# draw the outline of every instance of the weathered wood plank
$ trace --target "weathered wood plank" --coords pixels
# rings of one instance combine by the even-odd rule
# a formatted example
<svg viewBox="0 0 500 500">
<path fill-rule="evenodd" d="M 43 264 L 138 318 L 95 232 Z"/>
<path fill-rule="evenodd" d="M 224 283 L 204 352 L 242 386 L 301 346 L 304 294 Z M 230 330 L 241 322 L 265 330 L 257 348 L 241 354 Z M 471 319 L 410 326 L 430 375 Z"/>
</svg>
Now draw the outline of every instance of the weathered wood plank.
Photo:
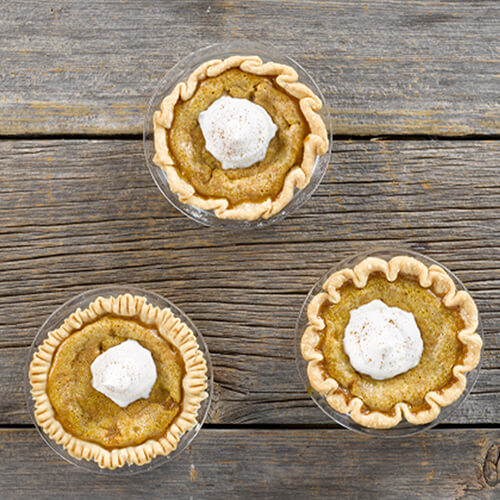
<svg viewBox="0 0 500 500">
<path fill-rule="evenodd" d="M 283 2 L 268 0 L 251 2 L 235 1 L 175 1 L 152 3 L 146 0 L 127 2 L 110 0 L 36 2 L 7 0 L 2 7 L 0 57 L 0 134 L 96 134 L 141 133 L 145 105 L 156 83 L 168 68 L 195 49 L 217 42 L 237 38 L 267 40 L 303 64 L 319 83 L 333 112 L 335 135 L 423 134 L 461 136 L 473 134 L 498 134 L 500 130 L 498 79 L 500 64 L 498 37 L 499 3 L 494 1 L 474 2 L 373 1 L 325 2 L 318 0 Z"/>
<path fill-rule="evenodd" d="M 285 425 L 306 424 L 333 424 L 315 405 L 309 397 L 300 381 L 292 359 L 281 359 L 272 354 L 263 357 L 260 353 L 249 352 L 248 354 L 213 354 L 212 359 L 215 371 L 215 394 L 208 418 L 208 423 L 225 424 L 281 424 Z M 500 424 L 500 414 L 498 402 L 500 391 L 500 350 L 485 351 L 482 371 L 473 392 L 458 409 L 444 423 L 465 424 Z M 0 425 L 25 424 L 31 423 L 26 407 L 23 380 L 28 348 L 11 348 L 1 347 L 0 352 L 0 374 L 2 381 L 0 388 Z"/>
<path fill-rule="evenodd" d="M 27 423 L 22 393 L 21 363 L 26 349 L 42 322 L 56 307 L 79 292 L 98 285 L 131 283 L 169 297 L 190 315 L 206 338 L 215 364 L 216 393 L 210 417 L 211 423 L 328 423 L 302 388 L 294 363 L 293 330 L 298 311 L 310 287 L 334 263 L 370 245 L 385 244 L 408 246 L 434 257 L 457 272 L 475 297 L 484 321 L 486 342 L 485 369 L 473 394 L 448 421 L 456 423 L 500 423 L 498 396 L 500 389 L 500 182 L 498 178 L 498 141 L 335 141 L 331 168 L 316 194 L 301 210 L 279 224 L 255 233 L 231 233 L 198 226 L 177 212 L 162 198 L 146 170 L 139 141 L 83 141 L 0 141 L 0 329 L 0 377 L 8 383 L 0 384 L 0 423 Z"/>
<path fill-rule="evenodd" d="M 61 496 L 87 500 L 90 490 L 95 498 L 120 499 L 125 495 L 130 498 L 152 498 L 161 493 L 161 498 L 231 498 L 240 499 L 267 498 L 271 499 L 296 498 L 428 498 L 438 496 L 443 499 L 468 498 L 498 499 L 499 486 L 496 468 L 498 459 L 497 448 L 500 444 L 500 430 L 456 430 L 434 431 L 402 441 L 367 438 L 343 430 L 231 430 L 203 429 L 193 445 L 174 461 L 143 476 L 117 477 L 99 476 L 84 472 L 58 458 L 43 442 L 33 429 L 18 430 L 0 430 L 0 482 L 3 498 L 28 498 L 47 499 Z"/>
</svg>

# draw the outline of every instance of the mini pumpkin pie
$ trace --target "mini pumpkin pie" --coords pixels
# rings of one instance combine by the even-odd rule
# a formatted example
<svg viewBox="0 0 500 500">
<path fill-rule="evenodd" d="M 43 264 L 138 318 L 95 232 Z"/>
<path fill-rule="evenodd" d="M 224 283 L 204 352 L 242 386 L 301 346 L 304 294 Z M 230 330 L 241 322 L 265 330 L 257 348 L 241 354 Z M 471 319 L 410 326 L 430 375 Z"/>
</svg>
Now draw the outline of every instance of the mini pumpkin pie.
<svg viewBox="0 0 500 500">
<path fill-rule="evenodd" d="M 399 256 L 387 261 L 373 257 L 366 258 L 352 269 L 346 268 L 331 275 L 323 286 L 324 290 L 312 298 L 308 307 L 308 325 L 301 339 L 301 349 L 304 359 L 308 361 L 307 372 L 311 387 L 324 396 L 331 407 L 340 413 L 347 414 L 357 423 L 370 428 L 392 428 L 404 418 L 412 424 L 424 424 L 436 419 L 442 408 L 456 401 L 466 388 L 466 374 L 476 367 L 480 358 L 482 339 L 476 331 L 478 324 L 478 314 L 474 301 L 467 292 L 456 290 L 453 280 L 443 269 L 435 265 L 428 267 L 413 257 Z"/>
<path fill-rule="evenodd" d="M 206 210 L 211 210 L 220 218 L 255 220 L 260 217 L 268 218 L 279 212 L 291 201 L 296 188 L 302 189 L 310 182 L 317 156 L 325 154 L 328 149 L 327 127 L 318 113 L 322 106 L 321 100 L 306 86 L 298 81 L 297 72 L 290 66 L 273 62 L 264 62 L 257 56 L 232 56 L 222 60 L 218 59 L 207 61 L 196 69 L 185 82 L 179 83 L 170 94 L 163 99 L 160 110 L 153 113 L 155 153 L 153 161 L 166 172 L 170 188 L 182 202 Z"/>
<path fill-rule="evenodd" d="M 35 354 L 30 366 L 29 374 L 35 406 L 35 417 L 38 424 L 49 437 L 62 446 L 76 459 L 95 460 L 101 468 L 113 469 L 128 464 L 144 465 L 158 455 L 167 455 L 176 448 L 182 435 L 194 426 L 201 401 L 207 397 L 207 365 L 193 332 L 167 308 L 161 309 L 148 303 L 145 298 L 126 294 L 116 297 L 98 298 L 83 310 L 79 309 L 68 317 L 58 329 L 51 332 Z"/>
</svg>

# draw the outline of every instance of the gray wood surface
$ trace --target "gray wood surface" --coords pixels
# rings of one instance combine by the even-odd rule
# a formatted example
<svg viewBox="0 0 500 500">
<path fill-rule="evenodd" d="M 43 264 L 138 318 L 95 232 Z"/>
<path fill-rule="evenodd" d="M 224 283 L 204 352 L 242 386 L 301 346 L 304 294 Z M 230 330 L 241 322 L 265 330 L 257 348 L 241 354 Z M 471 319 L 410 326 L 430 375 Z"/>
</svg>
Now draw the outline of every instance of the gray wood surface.
<svg viewBox="0 0 500 500">
<path fill-rule="evenodd" d="M 142 476 L 120 477 L 105 477 L 81 471 L 56 456 L 42 441 L 34 429 L 0 430 L 0 478 L 3 498 L 70 498 L 86 500 L 90 497 L 107 499 L 140 498 L 194 499 L 217 498 L 251 499 L 316 498 L 436 498 L 443 499 L 472 498 L 491 499 L 498 498 L 498 478 L 497 473 L 500 430 L 451 430 L 433 431 L 404 441 L 371 439 L 340 430 L 237 430 L 203 429 L 190 448 L 174 461 Z"/>
<path fill-rule="evenodd" d="M 352 0 L 344 2 L 313 0 L 204 1 L 172 0 L 167 2 L 103 0 L 3 1 L 0 24 L 0 499 L 35 498 L 193 498 L 498 498 L 500 487 L 500 105 L 499 1 Z M 147 474 L 124 479 L 91 475 L 63 462 L 44 443 L 30 423 L 24 403 L 24 371 L 28 348 L 39 327 L 53 310 L 79 292 L 103 285 L 128 283 L 154 291 L 172 300 L 192 318 L 207 341 L 214 365 L 215 393 L 206 425 L 192 445 L 175 462 Z M 144 110 L 157 82 L 170 67 L 195 49 L 231 38 L 268 41 L 303 65 L 318 83 L 332 113 L 333 154 L 328 174 L 311 200 L 286 220 L 258 232 L 230 232 L 201 227 L 176 211 L 162 197 L 146 169 L 140 140 Z M 299 379 L 294 360 L 294 322 L 309 289 L 329 267 L 354 253 L 379 245 L 406 247 L 425 253 L 452 269 L 471 291 L 482 316 L 485 340 L 482 369 L 473 392 L 445 424 L 416 437 L 402 440 L 367 438 L 335 426 L 312 402 Z"/>
<path fill-rule="evenodd" d="M 5 0 L 0 18 L 0 134 L 136 134 L 141 132 L 145 105 L 159 79 L 171 66 L 194 50 L 212 43 L 236 38 L 268 41 L 298 61 L 312 74 L 324 92 L 334 118 L 333 133 L 350 135 L 421 134 L 461 136 L 473 134 L 500 134 L 499 90 L 500 46 L 498 39 L 500 4 L 494 0 L 477 2 L 391 1 L 376 0 L 340 2 L 312 0 L 283 2 L 272 0 L 248 2 L 230 1 L 190 1 L 178 0 L 166 2 L 104 0 L 40 2 Z"/>
<path fill-rule="evenodd" d="M 61 304 L 82 290 L 103 285 L 128 283 L 155 291 L 173 300 L 191 317 L 206 338 L 214 360 L 216 388 L 210 423 L 308 424 L 329 422 L 308 397 L 300 380 L 294 363 L 294 325 L 302 303 L 313 284 L 331 266 L 353 253 L 380 244 L 404 246 L 421 251 L 453 269 L 474 295 L 483 318 L 485 338 L 484 368 L 471 397 L 447 420 L 451 423 L 500 423 L 500 253 L 500 183 L 498 177 L 498 141 L 335 141 L 330 169 L 314 197 L 293 216 L 265 230 L 251 233 L 222 231 L 198 226 L 172 208 L 157 190 L 145 166 L 140 142 L 132 141 L 41 140 L 0 142 L 0 274 L 0 378 L 8 383 L 0 384 L 0 424 L 30 423 L 24 408 L 22 369 L 28 346 L 46 317 Z"/>
</svg>

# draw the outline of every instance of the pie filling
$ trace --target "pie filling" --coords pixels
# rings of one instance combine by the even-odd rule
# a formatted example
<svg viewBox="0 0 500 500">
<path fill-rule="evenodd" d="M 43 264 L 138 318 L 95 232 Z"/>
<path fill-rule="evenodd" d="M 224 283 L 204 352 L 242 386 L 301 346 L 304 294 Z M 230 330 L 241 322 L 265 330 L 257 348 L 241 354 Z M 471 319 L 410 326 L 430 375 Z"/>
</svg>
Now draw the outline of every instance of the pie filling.
<svg viewBox="0 0 500 500">
<path fill-rule="evenodd" d="M 96 443 L 107 449 L 112 449 L 139 445 L 150 439 L 158 439 L 162 437 L 181 410 L 182 394 L 182 382 L 185 372 L 184 362 L 178 350 L 161 337 L 154 328 L 140 323 L 134 319 L 127 319 L 107 315 L 75 332 L 60 344 L 54 356 L 47 383 L 47 392 L 57 419 L 67 432 L 83 440 Z M 147 399 L 139 399 L 122 408 L 92 386 L 92 375 L 90 367 L 95 359 L 105 351 L 129 339 L 137 341 L 143 347 L 151 352 L 157 373 L 157 378 Z"/>
<path fill-rule="evenodd" d="M 326 325 L 321 334 L 320 348 L 324 357 L 324 368 L 328 374 L 340 383 L 339 390 L 348 401 L 356 396 L 364 402 L 364 412 L 378 411 L 391 413 L 398 402 L 406 402 L 415 412 L 429 408 L 424 398 L 427 393 L 444 389 L 453 381 L 452 368 L 458 364 L 464 354 L 464 349 L 456 334 L 465 326 L 458 309 L 447 308 L 439 297 L 431 291 L 420 286 L 417 281 L 409 277 L 400 276 L 393 282 L 389 282 L 383 275 L 377 273 L 370 275 L 365 288 L 356 288 L 352 282 L 345 283 L 339 290 L 341 299 L 336 305 L 326 301 L 319 312 Z M 374 300 L 380 300 L 390 307 L 395 307 L 413 314 L 423 341 L 423 351 L 419 362 L 414 368 L 388 379 L 378 380 L 358 372 L 353 368 L 343 347 L 344 333 L 350 319 L 350 311 L 369 303 Z"/>
<path fill-rule="evenodd" d="M 215 77 L 209 78 L 200 83 L 193 96 L 186 101 L 179 101 L 175 106 L 173 123 L 167 135 L 169 150 L 181 175 L 192 185 L 200 196 L 207 198 L 226 198 L 232 206 L 245 202 L 261 202 L 268 198 L 274 199 L 281 191 L 286 175 L 293 167 L 302 163 L 304 140 L 311 130 L 300 109 L 299 101 L 282 90 L 274 83 L 273 78 L 250 74 L 234 67 Z M 205 148 L 205 140 L 198 121 L 199 114 L 207 109 L 213 103 L 223 96 L 249 100 L 263 108 L 267 112 L 278 129 L 275 135 L 270 142 L 264 159 L 246 168 L 237 168 L 223 169 L 221 163 Z"/>
</svg>

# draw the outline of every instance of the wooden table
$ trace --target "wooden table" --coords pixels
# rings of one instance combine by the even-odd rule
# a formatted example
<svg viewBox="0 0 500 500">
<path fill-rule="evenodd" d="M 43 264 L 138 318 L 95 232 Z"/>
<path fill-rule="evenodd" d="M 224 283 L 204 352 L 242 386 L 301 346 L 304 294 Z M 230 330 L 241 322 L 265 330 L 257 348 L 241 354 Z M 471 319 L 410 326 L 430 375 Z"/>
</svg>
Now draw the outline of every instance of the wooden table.
<svg viewBox="0 0 500 500">
<path fill-rule="evenodd" d="M 27 2 L 3 1 L 0 22 L 0 488 L 0 498 L 156 498 L 272 498 L 381 497 L 500 498 L 500 437 L 500 164 L 500 6 L 498 2 L 438 2 L 213 1 L 77 1 Z M 172 208 L 157 190 L 144 164 L 141 137 L 145 105 L 157 81 L 171 65 L 197 48 L 229 38 L 268 40 L 301 63 L 322 87 L 333 116 L 333 152 L 327 176 L 312 199 L 288 219 L 259 232 L 228 232 L 199 226 Z M 191 317 L 207 340 L 214 366 L 215 392 L 207 423 L 189 449 L 175 462 L 145 475 L 118 479 L 92 475 L 60 460 L 42 441 L 29 421 L 24 401 L 23 375 L 28 347 L 44 319 L 62 303 L 82 291 L 102 285 L 127 283 L 148 289 L 171 299 Z M 483 368 L 471 396 L 443 425 L 414 438 L 387 441 L 360 436 L 335 425 L 316 407 L 302 386 L 294 362 L 294 322 L 308 290 L 330 266 L 353 253 L 380 244 L 410 248 L 434 257 L 457 273 L 476 299 L 484 322 L 485 344 Z"/>
</svg>

